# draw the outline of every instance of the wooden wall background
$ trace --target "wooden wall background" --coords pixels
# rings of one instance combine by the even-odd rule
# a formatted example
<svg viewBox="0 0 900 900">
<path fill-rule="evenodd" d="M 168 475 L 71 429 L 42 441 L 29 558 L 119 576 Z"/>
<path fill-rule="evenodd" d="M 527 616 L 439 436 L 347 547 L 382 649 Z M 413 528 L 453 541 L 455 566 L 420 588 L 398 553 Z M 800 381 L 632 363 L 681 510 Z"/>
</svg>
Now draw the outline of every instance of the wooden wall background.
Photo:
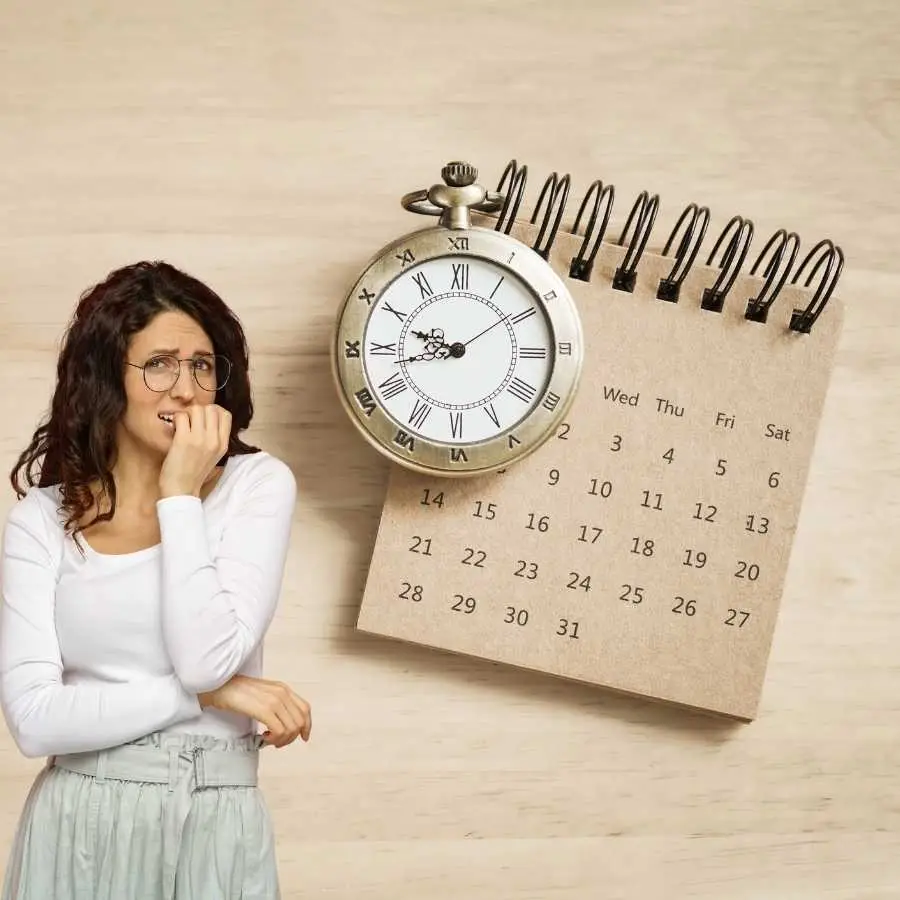
<svg viewBox="0 0 900 900">
<path fill-rule="evenodd" d="M 590 898 L 885 900 L 900 897 L 900 807 L 896 790 L 900 705 L 900 566 L 896 552 L 900 506 L 900 255 L 900 7 L 889 0 L 754 0 L 491 2 L 158 1 L 154 3 L 0 1 L 0 462 L 7 473 L 50 397 L 57 340 L 79 292 L 113 268 L 138 258 L 165 258 L 211 282 L 240 313 L 251 340 L 258 414 L 250 435 L 292 465 L 301 489 L 282 606 L 268 640 L 268 673 L 293 683 L 314 705 L 313 741 L 264 756 L 264 784 L 275 818 L 286 899 L 583 900 Z M 759 719 L 739 726 L 486 663 L 361 636 L 353 628 L 387 474 L 386 464 L 355 437 L 331 387 L 326 341 L 339 300 L 371 253 L 415 222 L 399 207 L 401 193 L 430 185 L 449 158 L 471 160 L 493 187 L 511 157 L 530 167 L 530 203 L 550 171 L 570 172 L 578 198 L 595 177 L 616 184 L 618 227 L 639 190 L 659 191 L 663 200 L 654 235 L 660 244 L 687 202 L 711 206 L 711 237 L 737 212 L 753 219 L 760 237 L 782 227 L 798 231 L 806 248 L 823 236 L 841 242 L 848 260 L 838 292 L 847 304 L 846 327 L 819 437 Z M 22 759 L 6 733 L 0 736 L 0 847 L 5 856 L 22 801 L 41 761 Z"/>
</svg>

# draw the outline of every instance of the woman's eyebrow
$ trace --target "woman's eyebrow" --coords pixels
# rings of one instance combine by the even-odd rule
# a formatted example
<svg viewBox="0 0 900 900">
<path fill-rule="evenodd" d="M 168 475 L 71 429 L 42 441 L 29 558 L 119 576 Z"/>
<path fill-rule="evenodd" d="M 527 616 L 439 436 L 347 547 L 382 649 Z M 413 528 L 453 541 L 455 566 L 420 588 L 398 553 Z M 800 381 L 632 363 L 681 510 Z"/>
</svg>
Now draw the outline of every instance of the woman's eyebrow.
<svg viewBox="0 0 900 900">
<path fill-rule="evenodd" d="M 157 348 L 149 351 L 149 355 L 160 355 L 158 354 L 175 355 L 179 354 L 178 348 Z M 198 349 L 194 351 L 193 356 L 202 355 L 212 355 L 213 351 L 209 349 Z"/>
</svg>

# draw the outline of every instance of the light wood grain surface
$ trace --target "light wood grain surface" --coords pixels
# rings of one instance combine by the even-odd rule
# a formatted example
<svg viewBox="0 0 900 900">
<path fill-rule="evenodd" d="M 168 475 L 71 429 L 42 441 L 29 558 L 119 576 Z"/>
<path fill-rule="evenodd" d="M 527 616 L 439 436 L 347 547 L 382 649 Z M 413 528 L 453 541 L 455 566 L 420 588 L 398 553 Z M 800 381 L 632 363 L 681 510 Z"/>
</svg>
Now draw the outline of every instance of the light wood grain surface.
<svg viewBox="0 0 900 900">
<path fill-rule="evenodd" d="M 264 754 L 263 777 L 275 820 L 285 898 L 484 900 L 655 898 L 718 900 L 893 900 L 900 895 L 900 809 L 896 790 L 900 703 L 900 566 L 896 552 L 900 503 L 900 253 L 900 6 L 887 0 L 725 3 L 708 0 L 612 2 L 323 2 L 59 3 L 0 0 L 0 463 L 8 472 L 50 399 L 58 338 L 80 291 L 122 263 L 162 257 L 209 281 L 239 311 L 251 343 L 257 414 L 249 436 L 291 464 L 301 489 L 283 600 L 267 642 L 267 673 L 291 682 L 314 706 L 311 744 Z M 357 438 L 336 399 L 328 369 L 327 338 L 340 298 L 372 253 L 414 224 L 398 203 L 402 193 L 429 185 L 449 158 L 471 160 L 493 185 L 512 156 L 530 167 L 529 200 L 550 171 L 570 172 L 579 196 L 595 177 L 617 185 L 617 222 L 641 189 L 661 193 L 656 244 L 691 200 L 712 208 L 711 236 L 737 213 L 753 218 L 760 236 L 782 227 L 798 232 L 806 248 L 825 236 L 842 244 L 848 261 L 838 291 L 846 304 L 845 329 L 819 435 L 758 720 L 744 726 L 474 660 L 363 636 L 353 628 L 387 478 L 387 464 Z M 0 740 L 0 849 L 5 857 L 22 801 L 41 761 L 22 759 L 5 731 Z"/>
</svg>

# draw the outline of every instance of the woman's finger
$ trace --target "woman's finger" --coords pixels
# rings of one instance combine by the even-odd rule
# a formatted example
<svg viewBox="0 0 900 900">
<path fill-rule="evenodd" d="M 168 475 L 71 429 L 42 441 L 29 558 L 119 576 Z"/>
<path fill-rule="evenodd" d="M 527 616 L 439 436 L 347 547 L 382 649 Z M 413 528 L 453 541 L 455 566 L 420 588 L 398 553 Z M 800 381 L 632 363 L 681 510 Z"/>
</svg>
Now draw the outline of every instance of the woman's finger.
<svg viewBox="0 0 900 900">
<path fill-rule="evenodd" d="M 176 421 L 180 421 L 181 429 L 185 437 L 191 437 L 193 443 L 196 439 L 198 435 L 198 430 L 202 428 L 202 424 L 198 420 L 202 420 L 202 410 L 198 410 L 197 404 L 193 404 L 175 413 L 174 417 Z"/>
<path fill-rule="evenodd" d="M 296 738 L 302 728 L 302 715 L 298 718 L 296 710 L 291 702 L 291 690 L 284 685 L 276 682 L 259 686 L 259 691 L 263 696 L 262 701 L 267 717 L 263 721 L 273 733 L 276 743 L 287 742 Z"/>
<path fill-rule="evenodd" d="M 215 404 L 210 404 L 203 407 L 205 432 L 204 436 L 205 444 L 211 452 L 217 454 L 217 460 L 222 454 L 222 438 L 223 430 L 227 427 L 224 420 L 228 414 L 226 410 Z"/>
<path fill-rule="evenodd" d="M 309 704 L 292 691 L 292 695 L 296 709 L 296 716 L 302 723 L 300 731 L 300 735 L 304 741 L 308 741 L 310 736 L 312 724 L 311 711 Z"/>
<path fill-rule="evenodd" d="M 276 711 L 278 719 L 284 724 L 285 730 L 280 734 L 275 733 L 271 735 L 271 742 L 280 747 L 293 742 L 298 737 L 302 737 L 304 741 L 308 740 L 311 726 L 308 705 L 287 686 L 276 683 L 270 688 L 274 693 L 272 708 Z"/>
<path fill-rule="evenodd" d="M 310 738 L 312 725 L 311 713 L 309 710 L 305 715 L 303 727 L 301 729 L 300 735 L 305 742 L 309 741 Z"/>
<path fill-rule="evenodd" d="M 253 716 L 265 726 L 270 737 L 270 742 L 280 747 L 280 742 L 285 734 L 290 728 L 289 719 L 284 715 L 283 711 L 277 709 L 269 702 L 263 702 L 260 706 L 260 711 Z"/>
<path fill-rule="evenodd" d="M 282 748 L 300 736 L 307 742 L 311 729 L 310 705 L 287 685 L 281 682 L 247 676 L 236 676 L 223 689 L 228 697 L 225 708 L 248 715 L 260 722 L 265 729 L 262 735 L 264 742 Z M 228 696 L 229 685 L 234 692 L 233 696 Z"/>
<path fill-rule="evenodd" d="M 178 410 L 173 413 L 173 423 L 176 435 L 184 435 L 189 433 L 191 429 L 191 424 L 190 415 L 187 410 Z"/>
<path fill-rule="evenodd" d="M 275 744 L 280 747 L 292 742 L 299 734 L 302 728 L 301 721 L 298 721 L 294 711 L 289 704 L 279 698 L 273 701 L 277 717 L 283 726 L 281 732 L 275 735 L 276 739 Z"/>
<path fill-rule="evenodd" d="M 218 408 L 213 404 L 208 404 L 203 407 L 203 415 L 205 436 L 206 440 L 211 443 L 218 440 L 219 427 L 218 420 Z"/>
<path fill-rule="evenodd" d="M 219 407 L 219 416 L 218 420 L 219 432 L 219 443 L 220 455 L 223 455 L 227 450 L 230 439 L 232 417 L 229 411 Z"/>
</svg>

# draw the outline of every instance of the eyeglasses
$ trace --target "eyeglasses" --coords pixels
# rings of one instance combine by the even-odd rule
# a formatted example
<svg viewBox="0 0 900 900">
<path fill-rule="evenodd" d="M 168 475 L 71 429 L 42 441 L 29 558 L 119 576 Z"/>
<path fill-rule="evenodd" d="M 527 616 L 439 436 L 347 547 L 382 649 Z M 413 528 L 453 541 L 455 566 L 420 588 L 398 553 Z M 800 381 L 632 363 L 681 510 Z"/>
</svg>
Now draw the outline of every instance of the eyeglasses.
<svg viewBox="0 0 900 900">
<path fill-rule="evenodd" d="M 218 354 L 197 356 L 183 360 L 173 356 L 165 355 L 152 357 L 143 364 L 127 363 L 127 365 L 143 370 L 144 383 L 153 392 L 164 392 L 170 390 L 176 383 L 180 374 L 181 362 L 190 362 L 194 379 L 201 389 L 212 392 L 222 389 L 227 382 L 231 371 L 231 364 L 227 357 Z"/>
</svg>

